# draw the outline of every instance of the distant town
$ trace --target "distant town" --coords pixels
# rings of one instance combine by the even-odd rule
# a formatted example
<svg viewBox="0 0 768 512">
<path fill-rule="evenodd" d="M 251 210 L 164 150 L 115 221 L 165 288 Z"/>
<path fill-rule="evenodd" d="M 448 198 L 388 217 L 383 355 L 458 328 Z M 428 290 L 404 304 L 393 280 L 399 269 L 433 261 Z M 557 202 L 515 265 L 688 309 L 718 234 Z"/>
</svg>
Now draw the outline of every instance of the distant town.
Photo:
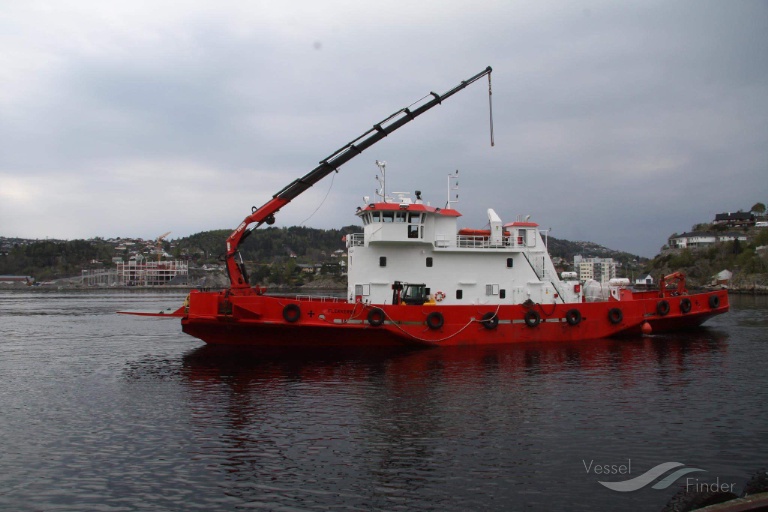
<svg viewBox="0 0 768 512">
<path fill-rule="evenodd" d="M 225 287 L 228 283 L 220 256 L 228 231 L 221 230 L 202 233 L 171 241 L 167 232 L 153 239 L 133 238 L 98 238 L 72 241 L 49 239 L 42 240 L 0 237 L 0 286 L 145 287 Z M 728 212 L 715 214 L 713 222 L 694 225 L 692 231 L 672 234 L 655 259 L 651 260 L 609 249 L 589 242 L 571 242 L 548 237 L 548 247 L 558 271 L 575 273 L 580 281 L 608 282 L 612 279 L 627 278 L 636 286 L 652 286 L 659 275 L 681 269 L 701 285 L 717 283 L 730 284 L 734 271 L 755 286 L 766 286 L 765 277 L 768 272 L 768 225 L 763 204 L 757 203 L 750 212 Z M 253 243 L 244 245 L 242 252 L 253 283 L 289 287 L 345 288 L 347 255 L 343 237 L 362 229 L 353 225 L 337 230 L 319 230 L 300 227 L 263 229 L 254 232 Z"/>
</svg>

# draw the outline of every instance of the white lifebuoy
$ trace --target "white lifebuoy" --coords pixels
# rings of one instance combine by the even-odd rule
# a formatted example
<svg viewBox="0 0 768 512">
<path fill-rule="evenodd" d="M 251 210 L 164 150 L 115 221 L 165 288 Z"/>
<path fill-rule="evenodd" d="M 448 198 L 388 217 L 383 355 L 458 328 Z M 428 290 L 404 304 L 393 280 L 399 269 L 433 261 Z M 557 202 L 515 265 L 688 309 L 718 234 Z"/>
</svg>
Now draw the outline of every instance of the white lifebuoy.
<svg viewBox="0 0 768 512">
<path fill-rule="evenodd" d="M 446 295 L 441 291 L 439 291 L 435 293 L 435 300 L 436 302 L 440 302 L 444 299 Z"/>
</svg>

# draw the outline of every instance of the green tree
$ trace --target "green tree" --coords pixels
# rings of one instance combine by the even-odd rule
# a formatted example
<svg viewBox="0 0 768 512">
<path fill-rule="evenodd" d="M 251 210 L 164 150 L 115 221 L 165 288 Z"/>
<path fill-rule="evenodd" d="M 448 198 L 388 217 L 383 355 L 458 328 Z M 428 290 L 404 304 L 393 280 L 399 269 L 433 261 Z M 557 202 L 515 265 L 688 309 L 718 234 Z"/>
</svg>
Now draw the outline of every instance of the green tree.
<svg viewBox="0 0 768 512">
<path fill-rule="evenodd" d="M 766 209 L 766 208 L 765 204 L 759 202 L 752 206 L 752 207 L 750 211 L 755 214 L 759 215 L 763 215 L 765 213 Z"/>
</svg>

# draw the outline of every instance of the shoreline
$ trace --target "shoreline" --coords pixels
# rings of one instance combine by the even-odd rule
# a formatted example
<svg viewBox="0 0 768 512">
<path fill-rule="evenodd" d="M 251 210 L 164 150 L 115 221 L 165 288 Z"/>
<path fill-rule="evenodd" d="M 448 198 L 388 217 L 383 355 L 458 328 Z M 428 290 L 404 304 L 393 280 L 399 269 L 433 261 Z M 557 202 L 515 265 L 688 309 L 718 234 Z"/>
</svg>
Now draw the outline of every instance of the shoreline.
<svg viewBox="0 0 768 512">
<path fill-rule="evenodd" d="M 219 287 L 215 286 L 206 287 L 187 285 L 137 286 L 92 286 L 77 284 L 58 284 L 28 285 L 20 283 L 0 284 L 0 291 L 6 290 L 11 291 L 60 291 L 64 290 L 81 291 L 92 291 L 96 292 L 103 291 L 169 291 L 214 290 L 226 290 L 226 286 Z M 266 285 L 268 291 L 299 293 L 304 292 L 325 292 L 342 293 L 347 290 L 347 286 L 340 284 L 332 285 L 326 282 L 319 286 L 308 286 L 294 287 L 283 285 Z M 768 286 L 758 285 L 753 285 L 746 287 L 725 287 L 730 295 L 768 295 Z M 712 289 L 713 288 L 698 288 L 690 290 L 691 294 Z"/>
</svg>

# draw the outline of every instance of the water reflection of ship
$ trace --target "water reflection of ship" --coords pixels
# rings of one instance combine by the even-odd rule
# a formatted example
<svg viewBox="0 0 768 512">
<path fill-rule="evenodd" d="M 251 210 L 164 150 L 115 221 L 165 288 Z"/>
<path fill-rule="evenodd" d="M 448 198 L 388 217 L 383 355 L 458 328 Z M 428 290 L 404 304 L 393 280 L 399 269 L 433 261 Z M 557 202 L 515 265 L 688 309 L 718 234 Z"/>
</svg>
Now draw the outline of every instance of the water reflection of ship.
<svg viewBox="0 0 768 512">
<path fill-rule="evenodd" d="M 580 368 L 595 373 L 631 373 L 644 369 L 663 368 L 670 371 L 684 371 L 690 366 L 716 364 L 713 358 L 727 349 L 727 333 L 711 329 L 702 329 L 698 331 L 623 339 L 598 340 L 588 344 L 577 342 L 523 343 L 513 346 L 475 346 L 428 349 L 394 348 L 386 352 L 349 349 L 306 351 L 267 351 L 249 347 L 206 345 L 185 355 L 183 361 L 183 374 L 192 386 L 227 384 L 234 389 L 248 388 L 250 383 L 269 384 L 292 382 L 353 382 L 360 379 L 382 378 L 385 384 L 416 382 L 433 379 L 436 372 L 447 383 L 495 373 L 502 379 L 533 373 L 550 374 Z"/>
<path fill-rule="evenodd" d="M 331 488 L 344 490 L 348 505 L 387 508 L 387 497 L 417 502 L 427 494 L 435 508 L 462 497 L 435 491 L 436 480 L 456 473 L 457 457 L 499 469 L 501 476 L 528 472 L 540 448 L 514 442 L 503 450 L 496 446 L 501 432 L 513 437 L 558 420 L 549 416 L 566 416 L 576 411 L 585 400 L 600 400 L 600 386 L 684 386 L 692 371 L 715 368 L 723 363 L 728 345 L 727 334 L 707 328 L 693 333 L 580 343 L 542 343 L 437 349 L 378 351 L 374 353 L 341 351 L 271 353 L 240 347 L 206 345 L 183 356 L 179 375 L 188 391 L 192 428 L 203 434 L 199 449 L 224 478 L 220 484 L 227 494 L 240 499 L 287 506 L 299 499 L 306 506 L 330 506 L 334 495 L 327 492 Z M 594 395 L 573 400 L 580 380 L 593 381 L 585 388 Z"/>
</svg>

